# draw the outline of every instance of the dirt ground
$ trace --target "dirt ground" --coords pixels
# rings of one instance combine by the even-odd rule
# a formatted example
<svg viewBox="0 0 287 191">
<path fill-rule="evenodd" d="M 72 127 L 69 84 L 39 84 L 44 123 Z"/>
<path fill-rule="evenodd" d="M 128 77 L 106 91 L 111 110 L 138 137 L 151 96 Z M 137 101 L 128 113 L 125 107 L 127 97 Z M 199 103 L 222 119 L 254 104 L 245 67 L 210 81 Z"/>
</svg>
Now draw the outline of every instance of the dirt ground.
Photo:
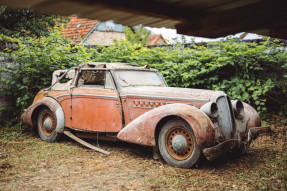
<svg viewBox="0 0 287 191">
<path fill-rule="evenodd" d="M 110 152 L 110 155 L 104 155 L 85 148 L 71 140 L 65 137 L 56 143 L 47 143 L 31 135 L 25 131 L 25 127 L 0 128 L 0 190 L 21 190 L 25 191 L 38 190 L 100 190 L 287 190 L 287 127 L 286 118 L 278 117 L 271 117 L 273 118 L 264 124 L 270 124 L 274 133 L 270 136 L 260 136 L 257 140 L 253 142 L 247 154 L 241 155 L 232 153 L 212 162 L 204 161 L 194 169 L 181 169 L 170 166 L 161 160 L 154 160 L 152 157 L 152 148 L 127 143 L 115 142 L 107 142 L 99 141 L 100 147 Z M 96 141 L 88 141 L 90 142 L 96 145 Z"/>
</svg>

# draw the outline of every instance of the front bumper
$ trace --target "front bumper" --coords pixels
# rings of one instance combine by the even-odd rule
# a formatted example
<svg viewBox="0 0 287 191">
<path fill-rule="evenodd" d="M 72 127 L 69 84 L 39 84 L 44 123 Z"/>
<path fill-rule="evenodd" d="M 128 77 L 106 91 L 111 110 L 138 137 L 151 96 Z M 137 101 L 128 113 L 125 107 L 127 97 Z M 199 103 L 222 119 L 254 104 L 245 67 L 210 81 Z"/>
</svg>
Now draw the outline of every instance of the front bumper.
<svg viewBox="0 0 287 191">
<path fill-rule="evenodd" d="M 248 137 L 247 142 L 244 142 L 238 139 L 231 139 L 223 142 L 215 146 L 209 148 L 205 148 L 203 151 L 203 153 L 208 160 L 214 160 L 219 157 L 223 155 L 228 152 L 231 152 L 236 149 L 243 150 L 249 146 L 251 144 L 252 140 L 255 140 L 258 136 L 260 134 L 267 133 L 271 133 L 271 129 L 270 126 L 265 126 L 263 127 L 254 127 L 249 129 L 248 133 Z"/>
</svg>

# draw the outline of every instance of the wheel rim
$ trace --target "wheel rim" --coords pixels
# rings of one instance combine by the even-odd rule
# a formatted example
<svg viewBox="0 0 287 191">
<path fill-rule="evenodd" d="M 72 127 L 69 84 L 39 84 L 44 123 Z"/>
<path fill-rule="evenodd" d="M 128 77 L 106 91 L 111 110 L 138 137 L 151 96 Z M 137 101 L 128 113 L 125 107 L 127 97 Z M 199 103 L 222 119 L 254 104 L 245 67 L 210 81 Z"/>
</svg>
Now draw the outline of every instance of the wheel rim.
<svg viewBox="0 0 287 191">
<path fill-rule="evenodd" d="M 41 129 L 44 135 L 47 136 L 51 136 L 55 130 L 56 126 L 55 128 L 55 121 L 53 117 L 50 113 L 46 112 L 43 116 L 41 122 Z"/>
<path fill-rule="evenodd" d="M 166 135 L 166 139 L 165 144 L 166 144 L 166 148 L 171 157 L 172 157 L 177 160 L 184 160 L 188 158 L 192 153 L 193 149 L 193 139 L 191 133 L 188 132 L 185 128 L 181 127 L 174 127 L 176 128 L 172 128 Z"/>
</svg>

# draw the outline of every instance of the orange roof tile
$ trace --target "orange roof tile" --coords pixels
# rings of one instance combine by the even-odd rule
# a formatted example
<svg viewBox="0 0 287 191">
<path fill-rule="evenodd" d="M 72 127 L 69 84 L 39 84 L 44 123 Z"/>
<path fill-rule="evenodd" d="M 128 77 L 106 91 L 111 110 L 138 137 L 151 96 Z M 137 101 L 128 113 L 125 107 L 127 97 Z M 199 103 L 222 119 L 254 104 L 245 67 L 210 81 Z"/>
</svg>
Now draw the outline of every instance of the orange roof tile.
<svg viewBox="0 0 287 191">
<path fill-rule="evenodd" d="M 151 35 L 148 37 L 147 44 L 150 45 L 156 45 L 157 41 L 161 38 L 162 38 L 166 45 L 167 43 L 161 34 L 154 34 L 156 35 Z"/>
<path fill-rule="evenodd" d="M 72 16 L 71 15 L 70 20 L 67 24 L 67 28 L 61 29 L 63 35 L 66 37 L 71 39 L 77 44 L 81 42 L 98 22 L 98 20 L 92 20 L 84 18 L 79 18 L 76 16 Z"/>
</svg>

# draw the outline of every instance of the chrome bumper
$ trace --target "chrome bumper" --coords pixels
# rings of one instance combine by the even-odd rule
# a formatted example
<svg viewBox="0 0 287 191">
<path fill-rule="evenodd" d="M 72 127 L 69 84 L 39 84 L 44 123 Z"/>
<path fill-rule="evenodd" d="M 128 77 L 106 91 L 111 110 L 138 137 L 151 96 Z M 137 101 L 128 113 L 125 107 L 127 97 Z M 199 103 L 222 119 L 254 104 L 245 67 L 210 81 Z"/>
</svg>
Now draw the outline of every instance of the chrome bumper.
<svg viewBox="0 0 287 191">
<path fill-rule="evenodd" d="M 248 134 L 248 138 L 246 143 L 242 142 L 241 140 L 235 139 L 228 140 L 221 143 L 215 146 L 208 148 L 203 149 L 203 153 L 208 160 L 213 160 L 223 155 L 228 152 L 230 152 L 236 149 L 244 150 L 246 148 L 251 144 L 252 140 L 255 140 L 258 136 L 260 134 L 267 133 L 271 133 L 271 129 L 270 126 L 266 126 L 262 127 L 254 127 L 249 129 Z"/>
</svg>

